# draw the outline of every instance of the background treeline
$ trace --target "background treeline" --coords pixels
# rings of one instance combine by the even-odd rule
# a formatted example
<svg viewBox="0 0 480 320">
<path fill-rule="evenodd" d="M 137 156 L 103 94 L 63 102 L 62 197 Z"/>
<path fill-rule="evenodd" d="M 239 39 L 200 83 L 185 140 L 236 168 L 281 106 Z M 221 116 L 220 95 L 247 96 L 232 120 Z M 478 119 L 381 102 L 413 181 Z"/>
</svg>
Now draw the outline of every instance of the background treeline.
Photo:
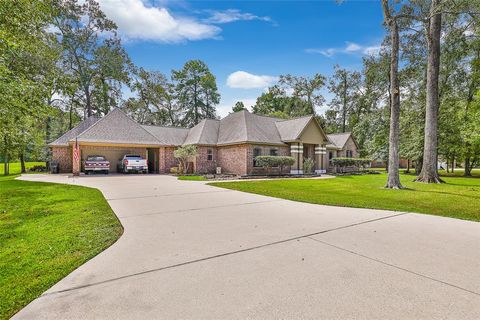
<svg viewBox="0 0 480 320">
<path fill-rule="evenodd" d="M 186 62 L 182 69 L 173 71 L 169 75 L 135 66 L 122 46 L 115 23 L 107 18 L 96 1 L 55 0 L 4 0 L 0 5 L 0 160 L 48 159 L 47 144 L 88 116 L 102 116 L 117 107 L 123 108 L 134 119 L 145 124 L 184 126 L 191 127 L 204 118 L 217 118 L 215 106 L 221 101 L 215 77 L 204 62 L 196 60 Z M 325 113 L 316 115 L 328 133 L 352 131 L 361 147 L 362 156 L 387 161 L 389 157 L 389 146 L 398 144 L 399 156 L 422 164 L 424 157 L 427 96 L 431 96 L 431 82 L 427 83 L 431 53 L 431 24 L 441 17 L 438 83 L 438 130 L 435 134 L 439 159 L 450 162 L 461 162 L 467 170 L 480 162 L 480 104 L 478 98 L 480 75 L 479 3 L 475 1 L 383 1 L 386 36 L 378 53 L 364 57 L 362 70 L 349 70 L 337 65 L 331 77 L 318 74 L 311 76 L 281 75 L 277 84 L 262 93 L 253 106 L 244 106 L 240 101 L 233 108 L 234 112 L 248 107 L 255 113 L 287 118 L 311 114 L 327 109 Z M 391 140 L 392 103 L 398 97 L 398 141 Z M 397 81 L 392 84 L 392 70 L 396 39 L 394 30 L 398 37 Z"/>
</svg>

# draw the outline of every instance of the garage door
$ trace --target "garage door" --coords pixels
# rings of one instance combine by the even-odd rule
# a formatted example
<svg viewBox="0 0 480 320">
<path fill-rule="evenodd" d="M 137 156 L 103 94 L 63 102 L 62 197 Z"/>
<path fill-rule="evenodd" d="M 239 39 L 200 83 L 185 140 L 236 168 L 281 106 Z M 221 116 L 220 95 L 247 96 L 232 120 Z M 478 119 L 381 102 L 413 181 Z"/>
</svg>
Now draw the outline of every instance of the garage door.
<svg viewBox="0 0 480 320">
<path fill-rule="evenodd" d="M 91 155 L 100 155 L 105 157 L 110 163 L 110 172 L 117 172 L 117 165 L 122 157 L 126 154 L 138 154 L 144 157 L 145 151 L 139 152 L 139 148 L 113 148 L 98 150 L 100 149 L 94 148 L 82 147 L 81 151 L 82 165 L 87 157 Z"/>
</svg>

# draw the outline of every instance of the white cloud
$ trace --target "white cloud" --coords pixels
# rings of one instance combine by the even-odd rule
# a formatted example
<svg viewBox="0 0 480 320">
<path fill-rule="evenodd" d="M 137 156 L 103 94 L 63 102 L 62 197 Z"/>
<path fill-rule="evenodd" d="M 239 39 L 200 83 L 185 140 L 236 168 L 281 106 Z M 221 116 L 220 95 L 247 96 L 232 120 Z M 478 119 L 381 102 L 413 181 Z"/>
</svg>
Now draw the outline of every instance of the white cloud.
<svg viewBox="0 0 480 320">
<path fill-rule="evenodd" d="M 223 11 L 210 11 L 211 16 L 203 21 L 209 23 L 220 24 L 229 23 L 237 21 L 245 21 L 258 20 L 268 22 L 273 22 L 271 18 L 267 16 L 258 16 L 251 13 L 244 13 L 237 9 L 230 9 Z"/>
<path fill-rule="evenodd" d="M 265 88 L 269 86 L 275 82 L 278 81 L 278 77 L 266 75 L 257 75 L 242 71 L 237 71 L 230 74 L 227 79 L 227 86 L 233 88 L 251 89 L 254 88 Z"/>
<path fill-rule="evenodd" d="M 142 0 L 99 0 L 100 5 L 105 14 L 118 25 L 119 31 L 125 38 L 130 39 L 150 40 L 164 42 L 177 42 L 189 40 L 198 40 L 217 37 L 221 29 L 216 26 L 206 23 L 200 22 L 193 18 L 185 17 L 174 17 L 166 8 L 160 7 L 146 6 Z"/>
<path fill-rule="evenodd" d="M 310 53 L 317 54 L 321 54 L 327 57 L 332 57 L 337 54 L 351 54 L 374 55 L 378 55 L 381 49 L 381 45 L 363 46 L 356 43 L 350 42 L 346 42 L 345 47 L 337 48 L 328 48 L 324 49 L 312 48 L 306 49 L 305 52 Z"/>
</svg>

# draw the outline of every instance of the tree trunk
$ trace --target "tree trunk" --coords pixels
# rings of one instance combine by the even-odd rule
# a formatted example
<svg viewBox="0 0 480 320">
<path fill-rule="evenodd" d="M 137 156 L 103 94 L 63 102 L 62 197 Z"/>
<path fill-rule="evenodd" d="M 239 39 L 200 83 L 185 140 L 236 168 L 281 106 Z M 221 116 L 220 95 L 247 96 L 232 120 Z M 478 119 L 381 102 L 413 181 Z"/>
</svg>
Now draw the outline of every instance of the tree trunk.
<svg viewBox="0 0 480 320">
<path fill-rule="evenodd" d="M 472 167 L 471 169 L 470 157 L 468 154 L 465 158 L 465 162 L 464 175 L 465 176 L 467 177 L 472 176 L 471 173 L 471 171 Z"/>
<path fill-rule="evenodd" d="M 87 116 L 88 118 L 92 116 L 93 112 L 92 109 L 91 100 L 91 96 L 90 91 L 88 86 L 86 87 L 85 87 L 86 105 L 87 112 Z"/>
<path fill-rule="evenodd" d="M 21 173 L 26 173 L 25 161 L 24 157 L 24 153 L 22 152 L 19 156 L 21 164 Z"/>
<path fill-rule="evenodd" d="M 439 78 L 440 50 L 441 26 L 442 14 L 438 11 L 440 0 L 432 0 L 430 7 L 431 17 L 429 22 L 428 39 L 427 83 L 426 94 L 425 134 L 423 162 L 421 172 L 415 181 L 427 183 L 441 183 L 438 173 L 437 166 L 437 148 L 438 126 L 439 98 L 439 89 L 438 82 Z"/>
<path fill-rule="evenodd" d="M 391 39 L 391 50 L 390 73 L 390 84 L 392 96 L 390 106 L 391 110 L 390 115 L 389 150 L 388 165 L 388 174 L 386 188 L 395 189 L 401 189 L 402 187 L 399 174 L 399 158 L 400 112 L 400 94 L 398 76 L 399 35 L 398 25 L 396 19 L 396 18 L 390 16 L 388 4 L 387 0 L 383 0 L 382 2 L 385 15 L 385 19 L 390 29 Z"/>
</svg>

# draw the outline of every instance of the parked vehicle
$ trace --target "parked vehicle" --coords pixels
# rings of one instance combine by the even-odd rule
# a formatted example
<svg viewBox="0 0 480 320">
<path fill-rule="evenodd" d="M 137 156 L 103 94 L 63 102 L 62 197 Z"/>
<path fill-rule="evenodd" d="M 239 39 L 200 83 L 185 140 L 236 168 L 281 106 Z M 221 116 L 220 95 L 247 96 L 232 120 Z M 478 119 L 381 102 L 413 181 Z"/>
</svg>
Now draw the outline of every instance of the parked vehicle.
<svg viewBox="0 0 480 320">
<path fill-rule="evenodd" d="M 124 155 L 120 160 L 118 166 L 118 172 L 128 173 L 131 172 L 139 172 L 148 173 L 148 164 L 147 160 L 138 155 Z"/>
<path fill-rule="evenodd" d="M 87 174 L 97 172 L 108 174 L 110 169 L 110 163 L 104 156 L 98 155 L 91 155 L 93 156 L 88 156 L 84 164 L 84 172 Z"/>
</svg>

